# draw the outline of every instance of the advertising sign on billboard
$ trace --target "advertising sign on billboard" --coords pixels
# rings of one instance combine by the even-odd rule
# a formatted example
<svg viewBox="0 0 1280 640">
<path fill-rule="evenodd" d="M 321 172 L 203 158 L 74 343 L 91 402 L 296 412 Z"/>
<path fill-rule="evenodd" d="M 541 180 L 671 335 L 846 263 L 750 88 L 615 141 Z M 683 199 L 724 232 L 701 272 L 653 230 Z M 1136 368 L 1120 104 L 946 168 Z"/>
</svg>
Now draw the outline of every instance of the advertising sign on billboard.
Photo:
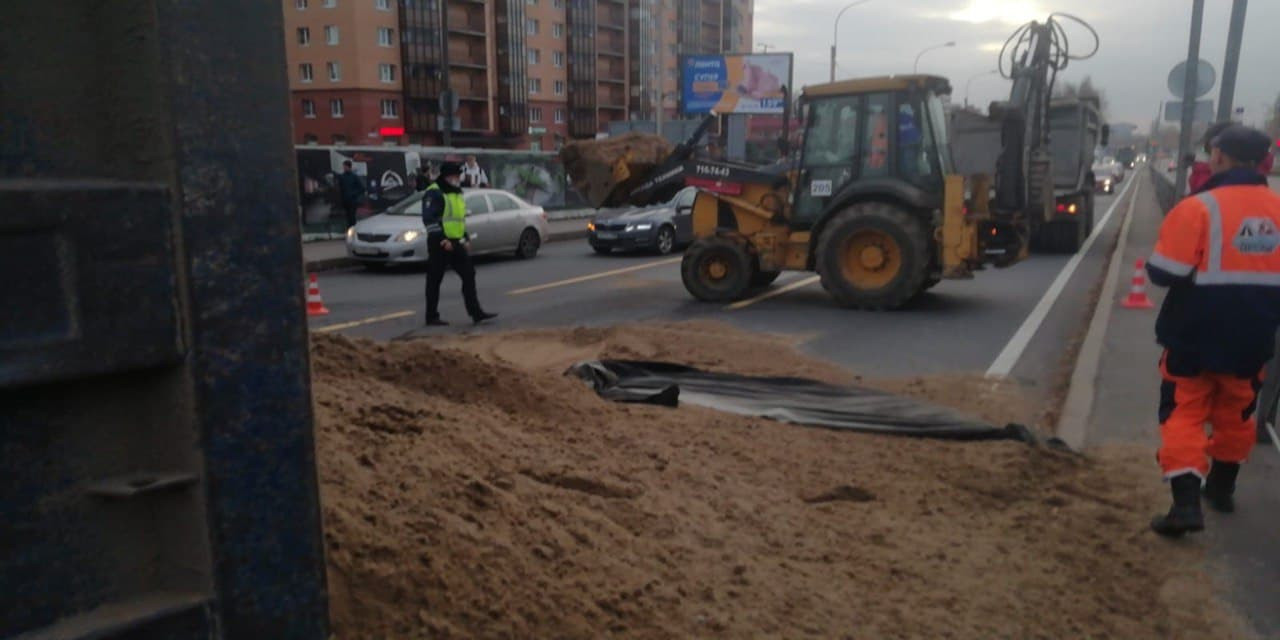
<svg viewBox="0 0 1280 640">
<path fill-rule="evenodd" d="M 742 55 L 689 55 L 681 59 L 681 85 L 683 110 L 687 114 L 701 114 L 713 111 L 719 114 L 783 114 L 791 81 L 792 54 L 746 54 Z"/>
</svg>

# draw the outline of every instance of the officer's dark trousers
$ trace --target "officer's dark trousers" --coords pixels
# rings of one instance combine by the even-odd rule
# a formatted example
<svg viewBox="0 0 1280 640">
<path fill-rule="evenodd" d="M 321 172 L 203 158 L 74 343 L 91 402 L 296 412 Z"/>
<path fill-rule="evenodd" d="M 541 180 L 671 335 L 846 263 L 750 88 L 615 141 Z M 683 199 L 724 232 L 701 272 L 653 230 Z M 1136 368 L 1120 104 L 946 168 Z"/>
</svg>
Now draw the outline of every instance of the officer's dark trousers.
<svg viewBox="0 0 1280 640">
<path fill-rule="evenodd" d="M 438 239 L 429 241 L 428 264 L 428 272 L 426 284 L 427 318 L 439 318 L 438 308 L 441 283 L 447 269 L 451 268 L 462 279 L 462 293 L 467 313 L 473 319 L 481 315 L 482 310 L 478 300 L 474 269 L 466 247 L 454 242 L 451 250 L 447 251 L 439 245 Z"/>
</svg>

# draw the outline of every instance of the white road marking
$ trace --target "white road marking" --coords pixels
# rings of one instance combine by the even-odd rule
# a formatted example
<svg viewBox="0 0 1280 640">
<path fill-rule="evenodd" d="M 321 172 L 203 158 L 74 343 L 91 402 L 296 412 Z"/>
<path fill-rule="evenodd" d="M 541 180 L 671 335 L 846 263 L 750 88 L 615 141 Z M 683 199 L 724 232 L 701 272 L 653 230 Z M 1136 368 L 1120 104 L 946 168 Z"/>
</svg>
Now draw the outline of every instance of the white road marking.
<svg viewBox="0 0 1280 640">
<path fill-rule="evenodd" d="M 1136 177 L 1128 182 L 1080 248 L 1062 269 L 1033 309 L 986 371 L 987 377 L 1003 377 L 1008 376 L 1065 288 L 1075 271 L 1094 243 L 1106 228 L 1113 214 L 1138 179 Z"/>
<path fill-rule="evenodd" d="M 520 295 L 579 283 L 633 272 L 641 270 L 680 262 L 683 257 L 676 257 L 618 269 L 572 278 L 535 286 L 518 289 L 507 292 L 508 295 Z"/>
<path fill-rule="evenodd" d="M 313 329 L 314 332 L 321 333 L 325 333 L 396 319 L 415 315 L 414 311 L 406 310 L 344 323 L 329 325 Z"/>
<path fill-rule="evenodd" d="M 811 285 L 819 281 L 820 277 L 815 275 L 798 280 L 777 288 L 771 289 L 752 298 L 735 302 L 725 307 L 725 310 L 730 311 L 741 309 L 761 301 L 778 296 L 782 295 L 788 292 Z"/>
</svg>

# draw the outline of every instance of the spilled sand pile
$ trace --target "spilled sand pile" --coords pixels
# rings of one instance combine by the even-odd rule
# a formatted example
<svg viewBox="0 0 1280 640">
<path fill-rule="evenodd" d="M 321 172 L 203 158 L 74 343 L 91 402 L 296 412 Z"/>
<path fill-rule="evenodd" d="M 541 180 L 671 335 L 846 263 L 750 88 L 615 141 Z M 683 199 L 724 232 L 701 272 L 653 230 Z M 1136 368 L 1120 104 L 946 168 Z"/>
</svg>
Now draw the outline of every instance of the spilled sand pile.
<svg viewBox="0 0 1280 640">
<path fill-rule="evenodd" d="M 954 443 L 808 429 L 688 407 L 676 409 L 606 403 L 561 370 L 575 360 L 598 356 L 679 361 L 708 369 L 850 381 L 841 370 L 797 354 L 787 342 L 705 324 L 527 332 L 383 344 L 316 334 L 312 355 L 318 445 L 334 630 L 337 638 L 412 638 L 1081 637 L 1152 638 L 1245 635 L 1206 592 L 1195 546 L 1158 541 L 1146 531 L 1146 518 L 1163 504 L 1162 488 L 1151 476 L 1150 451 L 1111 450 L 1091 460 L 1014 443 Z M 976 380 L 931 379 L 885 385 L 1004 422 L 1000 406 L 1013 394 Z"/>
</svg>

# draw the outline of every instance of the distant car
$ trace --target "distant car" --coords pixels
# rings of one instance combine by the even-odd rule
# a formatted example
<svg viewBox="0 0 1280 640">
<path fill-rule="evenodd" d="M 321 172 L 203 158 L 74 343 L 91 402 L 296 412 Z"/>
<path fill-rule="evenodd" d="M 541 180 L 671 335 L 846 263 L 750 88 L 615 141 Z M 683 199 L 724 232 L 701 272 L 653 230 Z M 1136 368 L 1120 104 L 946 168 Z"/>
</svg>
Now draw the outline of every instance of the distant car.
<svg viewBox="0 0 1280 640">
<path fill-rule="evenodd" d="M 669 254 L 677 248 L 692 243 L 692 206 L 698 189 L 688 186 L 679 192 L 670 201 L 656 205 L 623 210 L 600 215 L 590 221 L 588 241 L 593 250 L 601 254 L 607 254 L 616 249 L 629 250 L 648 250 L 660 254 Z"/>
<path fill-rule="evenodd" d="M 1095 178 L 1095 191 L 1108 194 L 1114 192 L 1116 186 L 1120 181 L 1116 174 L 1118 173 L 1123 177 L 1123 168 L 1114 159 L 1108 157 L 1096 162 L 1092 167 L 1092 172 Z"/>
<path fill-rule="evenodd" d="M 510 252 L 521 258 L 533 258 L 550 233 L 544 208 L 529 203 L 508 192 L 492 189 L 468 189 L 463 193 L 467 209 L 466 225 L 471 244 L 470 249 L 473 255 Z M 418 192 L 392 206 L 386 212 L 362 220 L 347 231 L 346 245 L 349 256 L 369 266 L 425 262 L 427 258 L 426 234 L 422 219 L 422 203 L 425 192 Z"/>
<path fill-rule="evenodd" d="M 1147 163 L 1148 159 L 1147 154 L 1143 153 L 1137 156 L 1137 161 L 1139 164 L 1143 164 Z"/>
</svg>

